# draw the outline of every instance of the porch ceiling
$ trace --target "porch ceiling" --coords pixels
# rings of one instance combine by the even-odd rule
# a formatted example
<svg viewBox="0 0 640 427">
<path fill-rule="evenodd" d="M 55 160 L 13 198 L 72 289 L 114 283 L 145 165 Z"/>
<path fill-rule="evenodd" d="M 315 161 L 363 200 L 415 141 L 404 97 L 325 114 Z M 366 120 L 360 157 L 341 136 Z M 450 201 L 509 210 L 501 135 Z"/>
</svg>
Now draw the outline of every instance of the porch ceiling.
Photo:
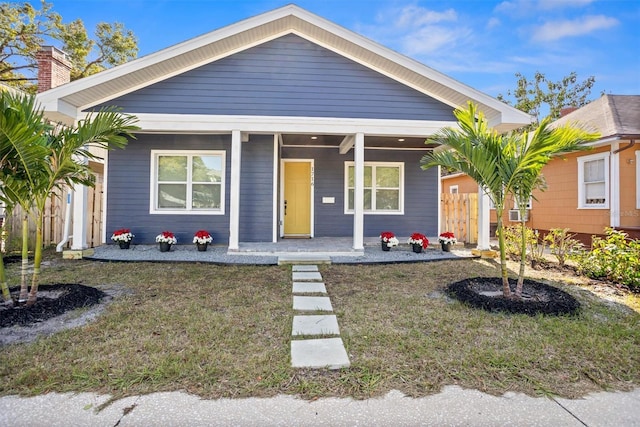
<svg viewBox="0 0 640 427">
<path fill-rule="evenodd" d="M 346 135 L 298 134 L 282 134 L 282 145 L 285 146 L 334 147 L 338 148 Z M 435 148 L 437 144 L 425 144 L 426 138 L 416 137 L 409 137 L 369 136 L 365 136 L 365 148 L 372 147 L 378 148 L 382 147 L 401 148 L 423 148 L 421 149 Z"/>
</svg>

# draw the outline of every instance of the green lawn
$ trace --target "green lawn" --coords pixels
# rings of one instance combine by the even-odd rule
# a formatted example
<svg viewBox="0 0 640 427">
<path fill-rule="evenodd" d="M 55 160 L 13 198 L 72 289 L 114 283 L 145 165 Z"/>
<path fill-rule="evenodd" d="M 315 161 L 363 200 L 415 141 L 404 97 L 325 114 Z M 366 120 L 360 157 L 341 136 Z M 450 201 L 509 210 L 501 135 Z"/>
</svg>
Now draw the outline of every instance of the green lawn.
<svg viewBox="0 0 640 427">
<path fill-rule="evenodd" d="M 124 291 L 94 323 L 27 344 L 0 347 L 0 393 L 33 395 L 52 391 L 109 393 L 115 397 L 160 391 L 183 390 L 208 398 L 296 394 L 309 398 L 321 396 L 350 396 L 362 399 L 396 389 L 414 397 L 438 392 L 444 385 L 453 384 L 497 394 L 515 390 L 532 395 L 547 394 L 576 397 L 598 390 L 627 390 L 640 385 L 640 314 L 617 302 L 603 299 L 574 285 L 562 287 L 577 297 L 583 307 L 578 317 L 538 317 L 492 314 L 472 309 L 446 297 L 442 291 L 446 284 L 471 276 L 498 276 L 495 263 L 470 260 L 388 265 L 320 266 L 352 364 L 351 368 L 339 371 L 290 369 L 289 365 L 292 316 L 291 272 L 289 267 L 223 266 L 177 263 L 102 263 L 86 261 L 67 261 L 54 257 L 43 271 L 42 283 L 79 283 Z M 17 266 L 8 267 L 12 284 L 17 283 Z M 631 304 L 637 304 L 638 296 L 625 296 Z"/>
</svg>

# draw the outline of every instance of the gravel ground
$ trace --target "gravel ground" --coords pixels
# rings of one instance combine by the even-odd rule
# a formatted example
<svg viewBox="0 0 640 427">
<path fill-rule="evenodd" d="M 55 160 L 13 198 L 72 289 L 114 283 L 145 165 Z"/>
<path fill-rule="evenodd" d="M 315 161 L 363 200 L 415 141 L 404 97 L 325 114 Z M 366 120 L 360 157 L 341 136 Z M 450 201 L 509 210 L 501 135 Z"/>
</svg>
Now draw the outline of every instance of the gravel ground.
<svg viewBox="0 0 640 427">
<path fill-rule="evenodd" d="M 145 261 L 154 262 L 170 261 L 175 262 L 196 262 L 225 264 L 277 265 L 278 261 L 278 255 L 253 255 L 248 252 L 244 252 L 240 254 L 229 254 L 225 245 L 211 245 L 206 252 L 198 252 L 195 245 L 172 245 L 170 252 L 160 252 L 157 245 L 132 245 L 130 249 L 123 250 L 113 243 L 94 248 L 94 254 L 84 258 L 93 260 L 135 262 Z M 349 256 L 330 256 L 332 263 L 337 264 L 359 264 L 382 263 L 415 262 L 424 262 L 437 260 L 466 258 L 471 257 L 470 250 L 460 246 L 448 253 L 441 251 L 439 247 L 430 247 L 421 253 L 414 253 L 408 245 L 402 245 L 393 248 L 387 252 L 382 251 L 379 245 L 366 245 L 363 255 Z M 298 252 L 297 254 L 310 255 L 314 252 Z"/>
</svg>

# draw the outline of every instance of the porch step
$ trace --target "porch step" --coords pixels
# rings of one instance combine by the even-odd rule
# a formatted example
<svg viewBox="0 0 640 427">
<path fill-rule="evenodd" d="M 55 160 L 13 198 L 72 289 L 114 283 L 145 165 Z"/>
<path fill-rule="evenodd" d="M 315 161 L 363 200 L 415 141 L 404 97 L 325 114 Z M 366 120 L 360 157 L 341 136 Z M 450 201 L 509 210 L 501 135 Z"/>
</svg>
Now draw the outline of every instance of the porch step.
<svg viewBox="0 0 640 427">
<path fill-rule="evenodd" d="M 320 256 L 316 254 L 310 253 L 305 254 L 290 254 L 282 255 L 278 257 L 278 265 L 288 265 L 293 264 L 304 265 L 331 264 L 331 258 L 328 256 Z"/>
<path fill-rule="evenodd" d="M 319 271 L 317 265 L 293 265 L 292 270 L 294 272 L 317 272 Z"/>
<path fill-rule="evenodd" d="M 338 369 L 350 366 L 350 362 L 341 338 L 324 338 L 326 339 L 294 340 L 291 343 L 291 359 L 292 367 L 297 368 L 319 368 Z"/>
</svg>

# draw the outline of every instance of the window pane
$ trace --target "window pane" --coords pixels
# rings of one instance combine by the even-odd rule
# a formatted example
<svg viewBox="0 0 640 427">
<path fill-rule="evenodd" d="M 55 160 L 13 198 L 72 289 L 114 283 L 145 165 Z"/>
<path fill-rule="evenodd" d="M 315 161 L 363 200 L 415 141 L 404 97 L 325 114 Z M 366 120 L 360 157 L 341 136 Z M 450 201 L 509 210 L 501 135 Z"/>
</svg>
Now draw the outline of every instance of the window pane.
<svg viewBox="0 0 640 427">
<path fill-rule="evenodd" d="M 216 209 L 220 208 L 220 202 L 221 186 L 217 184 L 194 184 L 192 188 L 192 207 L 195 209 Z"/>
<path fill-rule="evenodd" d="M 364 209 L 367 210 L 371 210 L 371 205 L 372 191 L 370 190 L 365 189 L 364 192 Z M 348 204 L 347 209 L 349 210 L 353 210 L 354 208 L 354 190 L 349 188 L 348 193 Z"/>
<path fill-rule="evenodd" d="M 186 184 L 158 184 L 158 208 L 186 208 Z"/>
<path fill-rule="evenodd" d="M 399 210 L 399 190 L 378 190 L 376 193 L 376 210 Z"/>
<path fill-rule="evenodd" d="M 158 181 L 181 181 L 186 182 L 187 178 L 187 156 L 158 156 Z"/>
<path fill-rule="evenodd" d="M 593 183 L 585 185 L 586 199 L 586 204 L 605 204 L 605 183 Z"/>
<path fill-rule="evenodd" d="M 398 167 L 376 167 L 376 187 L 384 187 L 399 188 L 400 175 Z"/>
<path fill-rule="evenodd" d="M 222 182 L 222 160 L 221 156 L 193 156 L 192 169 L 192 180 L 195 182 L 214 182 L 218 183 Z"/>
<path fill-rule="evenodd" d="M 352 166 L 348 166 L 348 182 L 347 186 L 350 188 L 354 188 L 355 185 L 354 180 L 354 167 Z M 351 200 L 352 200 L 351 196 L 350 199 Z"/>
<path fill-rule="evenodd" d="M 584 182 L 600 182 L 605 180 L 604 173 L 604 159 L 596 160 L 585 162 L 584 167 Z"/>
<path fill-rule="evenodd" d="M 372 187 L 372 167 L 370 166 L 365 166 L 364 169 L 364 186 L 369 188 Z"/>
</svg>

